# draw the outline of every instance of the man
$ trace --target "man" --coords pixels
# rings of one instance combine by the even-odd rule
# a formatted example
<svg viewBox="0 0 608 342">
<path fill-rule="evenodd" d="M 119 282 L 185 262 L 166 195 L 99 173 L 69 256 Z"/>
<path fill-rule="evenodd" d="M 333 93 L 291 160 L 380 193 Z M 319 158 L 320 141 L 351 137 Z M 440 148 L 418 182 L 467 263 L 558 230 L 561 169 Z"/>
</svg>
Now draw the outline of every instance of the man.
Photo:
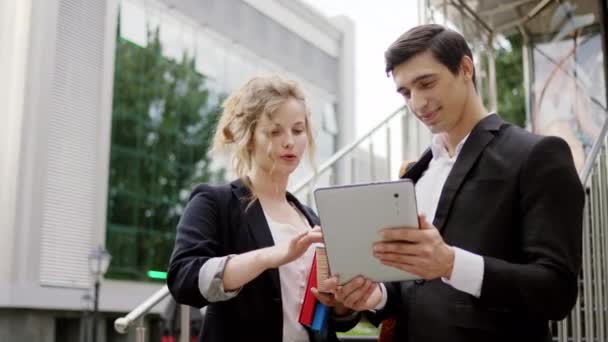
<svg viewBox="0 0 608 342">
<path fill-rule="evenodd" d="M 581 260 L 581 238 L 584 192 L 577 174 L 568 145 L 560 138 L 538 136 L 505 122 L 496 114 L 487 112 L 476 89 L 474 65 L 470 49 L 460 34 L 438 25 L 423 25 L 411 29 L 396 40 L 386 52 L 386 72 L 392 74 L 398 93 L 402 95 L 410 109 L 433 133 L 432 145 L 403 175 L 415 181 L 421 229 L 402 228 L 381 231 L 382 240 L 373 246 L 374 255 L 384 264 L 419 275 L 424 280 L 376 285 L 370 281 L 358 278 L 336 289 L 336 299 L 356 311 L 377 310 L 372 320 L 395 318 L 395 341 L 551 341 L 548 320 L 560 320 L 567 316 L 576 301 L 578 276 Z"/>
</svg>

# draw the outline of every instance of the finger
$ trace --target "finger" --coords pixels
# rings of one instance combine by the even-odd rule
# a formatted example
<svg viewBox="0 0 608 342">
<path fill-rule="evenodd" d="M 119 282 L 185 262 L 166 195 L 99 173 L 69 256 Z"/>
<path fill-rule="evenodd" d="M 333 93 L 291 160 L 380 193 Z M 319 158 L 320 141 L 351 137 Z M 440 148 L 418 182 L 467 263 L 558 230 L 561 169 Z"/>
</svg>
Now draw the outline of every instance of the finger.
<svg viewBox="0 0 608 342">
<path fill-rule="evenodd" d="M 307 237 L 311 243 L 319 243 L 323 242 L 323 237 L 322 233 L 309 233 Z"/>
<path fill-rule="evenodd" d="M 422 244 L 416 243 L 393 242 L 376 242 L 373 246 L 373 253 L 393 253 L 409 255 L 419 255 L 423 248 Z"/>
<path fill-rule="evenodd" d="M 422 273 L 420 269 L 414 266 L 410 265 L 403 264 L 390 262 L 381 262 L 385 265 L 413 274 L 422 277 Z"/>
<path fill-rule="evenodd" d="M 309 233 L 309 231 L 304 231 L 306 232 L 303 232 L 299 234 L 294 238 L 293 237 L 292 241 L 298 241 L 306 237 Z"/>
<path fill-rule="evenodd" d="M 382 240 L 396 241 L 403 242 L 416 242 L 420 241 L 421 232 L 417 229 L 409 227 L 403 227 L 401 228 L 390 228 L 384 229 L 380 231 L 380 235 Z"/>
<path fill-rule="evenodd" d="M 312 289 L 311 287 L 311 291 L 316 298 L 322 303 L 327 306 L 332 306 L 332 307 L 336 305 L 336 301 L 333 295 L 319 292 L 318 289 L 313 287 Z"/>
<path fill-rule="evenodd" d="M 314 232 L 322 232 L 322 230 L 320 226 L 316 225 L 309 231 Z"/>
<path fill-rule="evenodd" d="M 323 233 L 319 231 L 310 231 L 308 235 L 318 237 L 323 237 Z"/>
<path fill-rule="evenodd" d="M 378 284 L 376 283 L 371 282 L 371 287 L 370 285 L 367 291 L 359 300 L 354 303 L 353 302 L 353 306 L 357 308 L 364 309 L 365 306 L 371 296 L 374 292 L 375 290 L 378 286 Z"/>
<path fill-rule="evenodd" d="M 412 266 L 422 266 L 426 263 L 426 259 L 418 256 L 407 255 L 392 253 L 378 253 L 376 257 L 378 258 L 380 262 L 389 262 L 402 264 Z"/>
<path fill-rule="evenodd" d="M 323 238 L 322 233 L 318 232 L 313 232 L 309 231 L 302 235 L 298 236 L 298 244 L 309 245 L 314 243 L 318 243 L 323 241 Z"/>
<path fill-rule="evenodd" d="M 344 299 L 344 305 L 351 308 L 355 309 L 357 308 L 356 303 L 360 302 L 364 302 L 367 298 L 365 296 L 372 284 L 371 280 L 366 280 L 363 285 L 354 291 L 347 295 Z"/>
<path fill-rule="evenodd" d="M 344 294 L 343 298 L 345 303 L 347 303 L 351 305 L 365 292 L 365 290 L 369 284 L 370 281 L 364 278 L 360 277 L 361 283 L 357 283 L 361 285 L 359 286 L 351 288 L 350 288 L 348 292 L 345 291 Z"/>
<path fill-rule="evenodd" d="M 327 292 L 334 293 L 338 286 L 338 281 L 336 277 L 330 277 L 330 278 L 323 280 L 322 281 L 318 283 L 318 289 L 322 290 L 323 292 Z"/>
<path fill-rule="evenodd" d="M 357 276 L 351 280 L 346 283 L 341 285 L 341 289 L 340 290 L 343 294 L 347 294 L 352 292 L 364 285 L 366 279 L 365 278 L 361 276 Z"/>
<path fill-rule="evenodd" d="M 336 299 L 341 302 L 344 302 L 345 298 L 349 296 L 352 293 L 365 284 L 365 279 L 362 277 L 357 277 L 342 286 L 340 286 L 336 292 Z"/>
<path fill-rule="evenodd" d="M 418 218 L 419 224 L 419 229 L 430 229 L 434 228 L 427 220 L 425 214 L 419 214 Z"/>
</svg>

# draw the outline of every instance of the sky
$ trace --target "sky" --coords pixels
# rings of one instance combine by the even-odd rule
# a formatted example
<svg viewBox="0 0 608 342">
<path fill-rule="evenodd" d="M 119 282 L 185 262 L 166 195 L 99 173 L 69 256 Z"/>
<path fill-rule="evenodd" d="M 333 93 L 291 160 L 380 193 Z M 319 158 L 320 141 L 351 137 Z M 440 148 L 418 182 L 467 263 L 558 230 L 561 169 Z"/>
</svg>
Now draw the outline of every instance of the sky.
<svg viewBox="0 0 608 342">
<path fill-rule="evenodd" d="M 356 104 L 356 137 L 362 136 L 374 123 L 379 122 L 403 104 L 403 99 L 396 92 L 392 79 L 386 76 L 384 69 L 384 52 L 397 37 L 412 27 L 418 25 L 418 0 L 303 0 L 328 17 L 345 15 L 355 22 L 355 32 Z"/>
</svg>

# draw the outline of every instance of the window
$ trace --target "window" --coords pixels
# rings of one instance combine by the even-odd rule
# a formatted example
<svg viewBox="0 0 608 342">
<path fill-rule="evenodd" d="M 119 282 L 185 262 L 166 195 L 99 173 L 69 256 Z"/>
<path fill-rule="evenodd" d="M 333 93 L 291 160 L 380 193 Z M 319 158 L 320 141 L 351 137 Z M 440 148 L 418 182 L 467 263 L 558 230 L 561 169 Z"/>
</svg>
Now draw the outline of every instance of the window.
<svg viewBox="0 0 608 342">
<path fill-rule="evenodd" d="M 131 42 L 119 34 L 116 47 L 109 184 L 107 219 L 107 247 L 113 258 L 107 277 L 126 279 L 148 279 L 148 271 L 165 271 L 174 244 L 175 228 L 192 185 L 199 182 L 218 182 L 222 177 L 222 171 L 213 171 L 207 156 L 213 128 L 219 114 L 219 95 L 208 88 L 206 77 L 196 71 L 194 57 L 186 55 L 178 60 L 166 56 L 163 45 L 159 39 L 161 27 L 154 31 L 148 31 L 145 47 Z"/>
</svg>

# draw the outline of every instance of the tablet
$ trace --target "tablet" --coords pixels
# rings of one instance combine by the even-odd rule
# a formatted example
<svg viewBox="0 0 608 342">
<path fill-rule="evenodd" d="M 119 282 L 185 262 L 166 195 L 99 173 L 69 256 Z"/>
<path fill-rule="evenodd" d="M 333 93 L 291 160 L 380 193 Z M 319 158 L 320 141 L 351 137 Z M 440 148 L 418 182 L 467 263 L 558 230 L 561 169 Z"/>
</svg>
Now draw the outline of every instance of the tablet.
<svg viewBox="0 0 608 342">
<path fill-rule="evenodd" d="M 379 231 L 384 228 L 399 227 L 418 227 L 418 220 L 414 184 L 410 179 L 395 181 L 319 188 L 315 190 L 314 195 L 323 233 L 326 251 L 331 275 L 340 274 L 340 283 L 345 283 L 359 275 L 378 282 L 402 281 L 416 279 L 420 277 L 395 268 L 384 265 L 372 255 L 372 244 L 380 239 Z"/>
</svg>

